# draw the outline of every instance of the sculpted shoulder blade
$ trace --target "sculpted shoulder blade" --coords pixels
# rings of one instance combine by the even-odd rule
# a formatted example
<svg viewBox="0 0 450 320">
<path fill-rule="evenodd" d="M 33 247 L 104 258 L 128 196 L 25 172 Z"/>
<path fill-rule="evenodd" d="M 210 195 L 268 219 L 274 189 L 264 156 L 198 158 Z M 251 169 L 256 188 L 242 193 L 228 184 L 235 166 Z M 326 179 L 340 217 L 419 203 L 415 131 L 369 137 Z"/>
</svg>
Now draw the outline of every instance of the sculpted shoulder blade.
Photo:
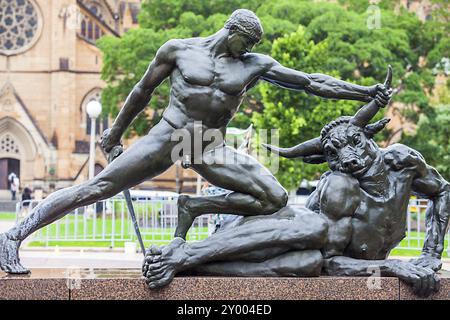
<svg viewBox="0 0 450 320">
<path fill-rule="evenodd" d="M 398 171 L 404 169 L 408 169 L 425 173 L 426 171 L 426 163 L 422 155 L 417 151 L 402 144 L 394 144 L 385 149 L 383 149 L 385 162 L 394 170 Z"/>
</svg>

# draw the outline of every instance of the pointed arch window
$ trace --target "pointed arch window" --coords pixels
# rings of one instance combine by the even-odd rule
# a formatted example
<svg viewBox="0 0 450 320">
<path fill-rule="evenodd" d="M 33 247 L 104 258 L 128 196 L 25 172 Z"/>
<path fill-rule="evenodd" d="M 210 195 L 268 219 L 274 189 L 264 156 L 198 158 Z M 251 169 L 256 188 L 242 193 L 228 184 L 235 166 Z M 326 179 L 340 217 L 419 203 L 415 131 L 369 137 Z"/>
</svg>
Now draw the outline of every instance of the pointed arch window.
<svg viewBox="0 0 450 320">
<path fill-rule="evenodd" d="M 104 33 L 102 29 L 101 24 L 98 20 L 105 22 L 104 13 L 105 8 L 96 0 L 84 0 L 83 2 L 85 6 L 90 13 L 99 20 L 93 19 L 92 20 L 91 16 L 85 15 L 83 16 L 81 21 L 80 32 L 79 34 L 87 40 L 94 42 L 104 35 Z"/>
<path fill-rule="evenodd" d="M 88 36 L 87 35 L 87 29 L 86 20 L 82 20 L 81 25 L 81 35 L 84 37 Z"/>
<path fill-rule="evenodd" d="M 79 34 L 84 38 L 90 41 L 94 42 L 100 38 L 105 34 L 97 22 L 93 21 L 88 17 L 85 16 L 81 21 L 80 29 L 80 33 Z"/>
</svg>

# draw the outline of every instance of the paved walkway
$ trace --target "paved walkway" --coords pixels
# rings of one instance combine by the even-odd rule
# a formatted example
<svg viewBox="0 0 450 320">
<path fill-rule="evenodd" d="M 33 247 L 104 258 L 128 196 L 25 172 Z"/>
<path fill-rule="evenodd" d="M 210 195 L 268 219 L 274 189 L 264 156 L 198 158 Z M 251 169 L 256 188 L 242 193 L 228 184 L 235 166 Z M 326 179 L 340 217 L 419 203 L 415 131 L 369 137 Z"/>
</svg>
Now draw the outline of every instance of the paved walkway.
<svg viewBox="0 0 450 320">
<path fill-rule="evenodd" d="M 77 248 L 73 249 L 42 249 L 44 250 L 26 248 L 20 252 L 21 261 L 27 268 L 66 268 L 70 267 L 91 268 L 141 268 L 143 258 L 142 254 L 131 254 L 120 251 L 112 250 L 108 252 L 96 250 L 90 248 L 85 250 Z M 0 221 L 0 233 L 8 230 L 15 225 L 15 221 Z"/>
<path fill-rule="evenodd" d="M 0 221 L 0 233 L 8 231 L 9 229 L 15 225 L 15 221 Z"/>
<path fill-rule="evenodd" d="M 28 268 L 67 268 L 71 267 L 88 268 L 141 268 L 143 258 L 142 254 L 132 254 L 120 252 L 88 252 L 80 251 L 76 252 L 64 251 L 35 251 L 21 250 L 20 256 L 21 258 L 21 262 Z"/>
</svg>

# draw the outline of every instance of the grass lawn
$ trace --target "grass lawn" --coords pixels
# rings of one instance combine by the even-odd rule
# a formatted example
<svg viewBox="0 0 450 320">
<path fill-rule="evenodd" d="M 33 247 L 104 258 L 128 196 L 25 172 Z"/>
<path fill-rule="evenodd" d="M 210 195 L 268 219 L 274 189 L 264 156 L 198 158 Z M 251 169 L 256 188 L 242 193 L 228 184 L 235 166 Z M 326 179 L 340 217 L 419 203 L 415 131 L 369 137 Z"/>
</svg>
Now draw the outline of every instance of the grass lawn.
<svg viewBox="0 0 450 320">
<path fill-rule="evenodd" d="M 106 236 L 105 238 L 98 236 L 95 241 L 85 240 L 78 240 L 51 241 L 53 240 L 45 241 L 33 241 L 28 244 L 28 246 L 35 247 L 49 246 L 70 247 L 112 247 L 112 240 L 111 236 Z M 163 245 L 167 244 L 172 240 L 175 229 L 151 229 L 156 233 L 152 235 L 142 234 L 143 240 L 146 247 L 150 246 L 152 244 Z M 191 235 L 188 234 L 187 239 L 188 241 L 197 240 L 201 240 L 206 238 L 207 228 L 192 228 L 190 231 Z M 130 236 L 130 240 L 125 241 L 121 240 L 114 240 L 114 247 L 121 248 L 125 246 L 125 242 L 137 241 L 134 233 Z M 197 232 L 199 230 L 206 235 L 198 236 L 192 235 L 193 232 Z M 141 232 L 148 232 L 149 229 L 141 229 Z"/>
<path fill-rule="evenodd" d="M 419 256 L 421 252 L 421 250 L 416 250 L 404 249 L 400 248 L 403 246 L 404 247 L 408 246 L 408 238 L 404 238 L 401 242 L 399 246 L 395 249 L 391 251 L 391 255 L 394 256 Z M 410 237 L 415 239 L 410 239 L 409 242 L 411 247 L 415 247 L 422 248 L 423 244 L 423 240 L 425 237 L 425 232 L 410 232 Z M 448 236 L 445 240 L 444 245 L 444 251 L 442 255 L 442 257 L 449 257 L 447 250 L 448 246 Z M 417 239 L 414 238 L 420 238 L 420 241 Z"/>
<path fill-rule="evenodd" d="M 12 212 L 0 212 L 0 221 L 9 221 L 16 220 L 16 214 Z"/>
<path fill-rule="evenodd" d="M 52 224 L 39 231 L 35 236 L 35 241 L 30 242 L 28 246 L 52 246 L 71 247 L 75 246 L 86 247 L 110 247 L 112 243 L 112 234 L 114 234 L 114 247 L 123 247 L 125 242 L 137 240 L 130 220 L 108 219 L 87 219 L 84 223 L 82 215 L 77 217 L 72 215 L 68 215 L 59 223 Z M 147 246 L 153 244 L 168 244 L 173 237 L 175 228 L 140 228 L 144 242 Z M 189 232 L 187 240 L 201 240 L 207 237 L 208 227 L 193 227 Z M 65 238 L 68 240 L 60 240 Z"/>
</svg>

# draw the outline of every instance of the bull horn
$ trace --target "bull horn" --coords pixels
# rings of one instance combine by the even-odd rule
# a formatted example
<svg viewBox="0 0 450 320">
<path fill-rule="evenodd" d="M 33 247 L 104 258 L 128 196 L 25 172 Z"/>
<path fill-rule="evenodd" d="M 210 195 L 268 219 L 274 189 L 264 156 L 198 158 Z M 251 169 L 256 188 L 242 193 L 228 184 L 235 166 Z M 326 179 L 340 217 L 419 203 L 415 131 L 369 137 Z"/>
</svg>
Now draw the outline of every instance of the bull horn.
<svg viewBox="0 0 450 320">
<path fill-rule="evenodd" d="M 390 119 L 388 118 L 384 118 L 372 124 L 367 125 L 364 129 L 364 131 L 367 137 L 372 138 L 376 134 L 385 128 L 385 127 L 390 121 Z"/>
<path fill-rule="evenodd" d="M 274 153 L 286 158 L 294 158 L 310 156 L 320 154 L 318 155 L 323 155 L 323 149 L 320 137 L 316 137 L 316 138 L 306 141 L 295 146 L 290 148 L 281 148 L 274 146 L 266 144 L 262 144 L 266 149 Z"/>
<path fill-rule="evenodd" d="M 358 111 L 355 115 L 350 122 L 355 125 L 363 128 L 367 125 L 376 114 L 380 108 L 377 104 L 374 99 L 365 106 L 358 110 Z M 384 84 L 387 90 L 391 88 L 392 80 L 392 68 L 390 64 L 388 67 L 387 75 Z"/>
<path fill-rule="evenodd" d="M 387 89 L 390 89 L 392 84 L 392 78 L 393 74 L 392 67 L 391 65 L 388 65 L 388 70 L 384 84 Z"/>
</svg>

